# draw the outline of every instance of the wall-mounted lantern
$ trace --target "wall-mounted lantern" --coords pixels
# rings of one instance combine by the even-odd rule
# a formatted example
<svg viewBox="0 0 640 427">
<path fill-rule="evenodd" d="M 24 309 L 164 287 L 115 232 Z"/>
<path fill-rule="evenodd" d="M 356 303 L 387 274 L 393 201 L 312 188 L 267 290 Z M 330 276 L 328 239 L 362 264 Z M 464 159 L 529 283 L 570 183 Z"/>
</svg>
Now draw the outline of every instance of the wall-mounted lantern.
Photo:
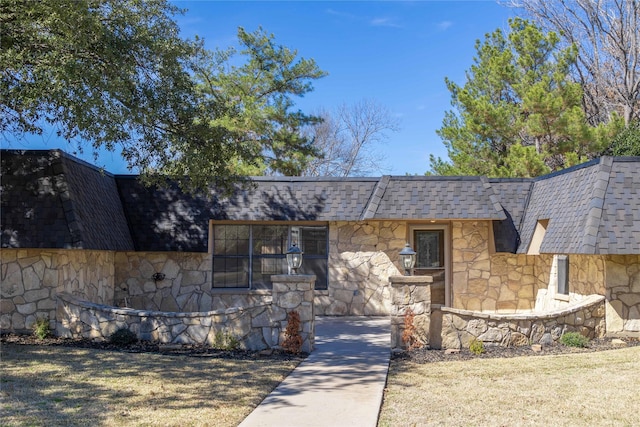
<svg viewBox="0 0 640 427">
<path fill-rule="evenodd" d="M 414 266 L 416 261 L 416 253 L 410 246 L 407 242 L 405 246 L 399 254 L 400 256 L 400 261 L 402 265 L 405 270 L 405 276 L 411 276 L 411 270 Z"/>
<path fill-rule="evenodd" d="M 286 259 L 290 270 L 290 274 L 297 274 L 297 270 L 301 267 L 302 263 L 302 258 L 303 252 L 299 249 L 295 243 L 286 251 Z"/>
</svg>

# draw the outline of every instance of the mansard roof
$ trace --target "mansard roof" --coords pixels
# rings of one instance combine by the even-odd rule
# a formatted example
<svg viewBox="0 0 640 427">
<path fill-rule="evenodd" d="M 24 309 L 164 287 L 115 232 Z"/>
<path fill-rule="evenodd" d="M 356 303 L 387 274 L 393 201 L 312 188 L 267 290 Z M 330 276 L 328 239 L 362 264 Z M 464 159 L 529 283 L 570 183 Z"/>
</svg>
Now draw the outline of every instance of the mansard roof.
<svg viewBox="0 0 640 427">
<path fill-rule="evenodd" d="M 493 222 L 497 251 L 527 253 L 538 220 L 548 220 L 547 231 L 539 252 L 599 254 L 640 254 L 640 158 L 603 158 L 563 171 L 534 179 L 497 179 L 480 177 L 385 176 L 378 178 L 349 178 L 257 177 L 250 188 L 238 189 L 230 198 L 213 189 L 205 196 L 188 195 L 171 183 L 164 188 L 142 186 L 135 176 L 112 175 L 60 151 L 2 151 L 2 247 L 43 247 L 154 251 L 208 251 L 209 220 L 250 221 L 317 221 L 412 220 L 489 220 Z"/>
<path fill-rule="evenodd" d="M 537 223 L 542 220 L 548 220 L 544 237 L 540 249 L 540 253 L 613 254 L 640 254 L 640 158 L 636 157 L 618 158 L 605 157 L 553 174 L 536 179 L 532 187 L 522 224 L 519 229 L 522 240 L 517 253 L 527 253 Z"/>
<path fill-rule="evenodd" d="M 124 214 L 113 175 L 99 169 L 57 150 L 47 151 L 24 151 L 2 150 L 0 161 L 1 187 L 1 247 L 53 248 L 74 248 L 108 250 L 132 250 L 134 246 Z"/>
</svg>

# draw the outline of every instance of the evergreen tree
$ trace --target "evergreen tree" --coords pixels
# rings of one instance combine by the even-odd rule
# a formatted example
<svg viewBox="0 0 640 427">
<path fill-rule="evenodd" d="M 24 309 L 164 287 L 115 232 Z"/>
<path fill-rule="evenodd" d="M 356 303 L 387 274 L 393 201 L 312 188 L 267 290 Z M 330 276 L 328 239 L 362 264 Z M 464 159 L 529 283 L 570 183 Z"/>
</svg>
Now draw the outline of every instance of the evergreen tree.
<svg viewBox="0 0 640 427">
<path fill-rule="evenodd" d="M 587 123 L 582 107 L 582 93 L 580 85 L 570 80 L 569 72 L 576 59 L 575 48 L 559 49 L 559 37 L 552 32 L 546 34 L 526 20 L 516 18 L 510 21 L 510 32 L 507 36 L 499 29 L 486 36 L 484 42 L 476 41 L 477 56 L 466 74 L 467 81 L 463 87 L 446 78 L 447 86 L 452 96 L 452 105 L 455 109 L 446 113 L 442 126 L 437 132 L 447 147 L 450 163 L 431 156 L 431 173 L 442 175 L 482 175 L 502 177 L 535 176 L 570 166 L 598 155 L 609 137 L 615 134 L 620 125 L 620 120 L 594 128 Z"/>
</svg>

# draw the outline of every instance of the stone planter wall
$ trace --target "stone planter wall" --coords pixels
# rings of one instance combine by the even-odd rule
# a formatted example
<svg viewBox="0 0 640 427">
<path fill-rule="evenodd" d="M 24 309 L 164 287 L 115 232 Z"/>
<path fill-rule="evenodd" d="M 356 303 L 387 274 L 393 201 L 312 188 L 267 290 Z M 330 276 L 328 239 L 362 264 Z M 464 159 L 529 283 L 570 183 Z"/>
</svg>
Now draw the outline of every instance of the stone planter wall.
<svg viewBox="0 0 640 427">
<path fill-rule="evenodd" d="M 274 287 L 278 288 L 273 303 L 247 308 L 234 308 L 204 312 L 172 312 L 150 311 L 109 306 L 81 300 L 71 295 L 63 293 L 58 295 L 56 335 L 67 337 L 79 337 L 106 340 L 118 329 L 127 328 L 136 334 L 139 339 L 174 344 L 198 344 L 215 345 L 217 336 L 232 336 L 240 342 L 241 348 L 255 350 L 277 347 L 282 343 L 287 322 L 287 313 L 292 310 L 296 310 L 300 313 L 302 328 L 301 334 L 304 340 L 303 351 L 312 351 L 314 341 L 313 292 L 315 276 L 284 276 L 288 278 L 276 281 L 274 275 Z"/>
<path fill-rule="evenodd" d="M 314 292 L 316 276 L 310 275 L 276 275 L 272 276 L 273 290 L 273 306 L 278 308 L 279 312 L 285 312 L 285 317 L 283 321 L 281 313 L 278 316 L 278 323 L 277 328 L 279 332 L 279 341 L 280 345 L 286 337 L 285 333 L 287 325 L 287 319 L 286 314 L 292 311 L 296 311 L 299 315 L 301 324 L 299 332 L 303 340 L 302 351 L 306 352 L 310 352 L 314 349 L 315 343 L 315 325 Z"/>
<path fill-rule="evenodd" d="M 38 318 L 49 319 L 51 329 L 55 328 L 57 294 L 64 292 L 85 300 L 112 305 L 114 296 L 114 252 L 106 251 L 52 249 L 14 249 L 2 248 L 1 253 L 1 268 L 0 277 L 1 281 L 0 330 L 11 332 L 28 332 Z"/>
<path fill-rule="evenodd" d="M 391 317 L 391 349 L 397 348 L 406 349 L 407 345 L 402 339 L 405 328 L 405 323 L 406 315 L 409 309 L 414 313 L 413 324 L 417 330 L 416 337 L 420 345 L 429 345 L 430 340 L 429 338 L 431 310 L 431 288 L 430 284 L 433 280 L 431 276 L 393 276 L 389 278 L 391 286 L 391 298 L 392 302 Z"/>
<path fill-rule="evenodd" d="M 550 345 L 557 341 L 565 332 L 576 331 L 590 338 L 602 337 L 606 333 L 604 296 L 592 294 L 576 305 L 565 309 L 546 313 L 509 314 L 492 314 L 442 307 L 442 348 L 469 348 L 470 342 L 474 339 L 482 340 L 486 345 L 516 346 L 534 344 Z"/>
</svg>

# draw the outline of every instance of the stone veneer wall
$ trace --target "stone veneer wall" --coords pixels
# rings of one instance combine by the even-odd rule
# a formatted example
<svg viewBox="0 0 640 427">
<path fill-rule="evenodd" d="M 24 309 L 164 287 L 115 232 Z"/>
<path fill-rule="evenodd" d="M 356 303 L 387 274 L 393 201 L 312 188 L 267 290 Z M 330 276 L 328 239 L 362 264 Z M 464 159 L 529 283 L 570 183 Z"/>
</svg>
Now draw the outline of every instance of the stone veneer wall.
<svg viewBox="0 0 640 427">
<path fill-rule="evenodd" d="M 612 255 L 605 257 L 606 279 L 607 319 L 607 333 L 611 335 L 634 333 L 640 333 L 640 255 Z"/>
<path fill-rule="evenodd" d="M 516 346 L 535 344 L 551 345 L 558 340 L 565 332 L 576 331 L 589 338 L 602 337 L 606 333 L 604 296 L 598 295 L 591 295 L 572 307 L 547 313 L 513 314 L 492 314 L 442 307 L 442 348 L 468 348 L 470 343 L 474 338 L 480 340 L 489 345 Z"/>
<path fill-rule="evenodd" d="M 57 294 L 64 292 L 85 300 L 112 305 L 114 298 L 114 253 L 109 251 L 51 249 L 10 249 L 4 248 L 0 250 L 1 270 L 0 276 L 1 282 L 0 293 L 1 299 L 0 314 L 0 330 L 14 332 L 24 332 L 30 329 L 38 317 L 49 319 L 51 329 L 55 327 Z"/>
<path fill-rule="evenodd" d="M 330 222 L 329 227 L 329 289 L 325 291 L 317 291 L 315 302 L 317 314 L 334 316 L 351 315 L 390 315 L 390 292 L 389 277 L 400 273 L 395 263 L 398 259 L 398 254 L 406 242 L 406 224 L 402 222 L 383 221 L 381 222 L 371 221 L 369 222 Z"/>
<path fill-rule="evenodd" d="M 212 262 L 211 255 L 207 253 L 173 252 L 118 252 L 115 256 L 115 305 L 122 307 L 129 307 L 144 310 L 175 312 L 190 312 L 220 310 L 235 307 L 247 307 L 271 303 L 271 292 L 261 291 L 212 289 Z M 156 281 L 153 278 L 154 273 L 163 273 L 164 279 Z"/>
<path fill-rule="evenodd" d="M 512 313 L 532 311 L 536 309 L 536 298 L 540 290 L 548 289 L 551 278 L 553 259 L 553 254 L 530 255 L 518 254 L 490 253 L 490 221 L 452 221 L 452 284 L 453 296 L 452 307 L 465 310 L 504 313 Z M 604 262 L 602 256 L 569 254 L 569 288 L 573 298 L 571 302 L 577 301 L 582 296 L 594 294 L 605 295 Z"/>
<path fill-rule="evenodd" d="M 80 337 L 107 340 L 117 329 L 126 328 L 135 333 L 139 339 L 171 344 L 201 344 L 214 345 L 218 334 L 229 334 L 238 339 L 242 348 L 252 350 L 258 350 L 280 346 L 285 338 L 284 332 L 287 324 L 287 314 L 291 311 L 296 311 L 300 314 L 301 326 L 301 335 L 303 339 L 302 351 L 311 352 L 314 346 L 315 322 L 313 307 L 313 297 L 315 276 L 296 275 L 298 276 L 274 276 L 274 303 L 246 308 L 239 307 L 205 312 L 172 312 L 150 311 L 108 306 L 84 301 L 64 293 L 59 294 L 57 310 L 58 321 L 56 330 L 57 336 L 70 337 Z"/>
</svg>

